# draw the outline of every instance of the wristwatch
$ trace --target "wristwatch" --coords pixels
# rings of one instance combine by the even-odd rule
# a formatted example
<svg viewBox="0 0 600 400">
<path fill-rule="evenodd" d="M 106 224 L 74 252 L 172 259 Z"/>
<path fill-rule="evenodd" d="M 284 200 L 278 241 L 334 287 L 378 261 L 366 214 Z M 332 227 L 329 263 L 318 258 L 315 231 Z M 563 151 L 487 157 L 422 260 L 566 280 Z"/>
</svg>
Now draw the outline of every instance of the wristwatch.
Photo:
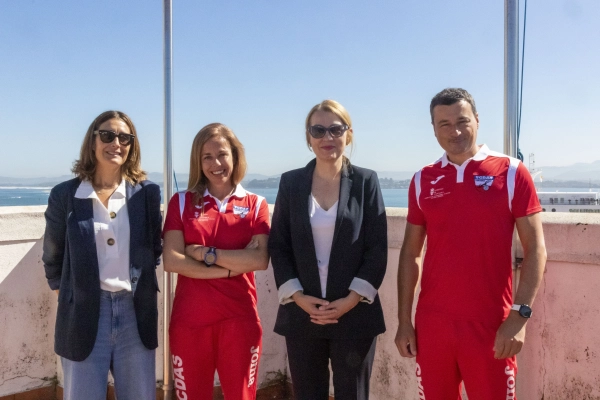
<svg viewBox="0 0 600 400">
<path fill-rule="evenodd" d="M 513 310 L 518 311 L 519 315 L 524 318 L 531 318 L 532 314 L 532 309 L 528 306 L 530 305 L 522 304 L 523 305 L 517 304 L 513 304 L 511 308 L 511 310 Z"/>
<path fill-rule="evenodd" d="M 209 250 L 205 253 L 204 258 L 204 263 L 205 263 L 207 267 L 209 267 L 215 264 L 217 259 L 216 248 L 214 247 L 209 247 Z"/>
</svg>

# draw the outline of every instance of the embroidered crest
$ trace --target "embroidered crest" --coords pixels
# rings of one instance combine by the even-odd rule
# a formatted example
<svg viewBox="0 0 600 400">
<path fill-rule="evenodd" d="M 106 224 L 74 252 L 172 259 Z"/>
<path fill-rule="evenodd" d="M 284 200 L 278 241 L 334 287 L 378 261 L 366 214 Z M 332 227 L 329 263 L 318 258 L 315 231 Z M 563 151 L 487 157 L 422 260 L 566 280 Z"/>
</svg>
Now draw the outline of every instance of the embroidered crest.
<svg viewBox="0 0 600 400">
<path fill-rule="evenodd" d="M 234 215 L 240 215 L 241 218 L 245 218 L 249 211 L 249 207 L 245 207 L 233 205 L 233 211 Z"/>
<path fill-rule="evenodd" d="M 492 185 L 495 177 L 493 176 L 483 176 L 475 175 L 474 178 L 475 186 L 484 190 L 487 191 Z"/>
</svg>

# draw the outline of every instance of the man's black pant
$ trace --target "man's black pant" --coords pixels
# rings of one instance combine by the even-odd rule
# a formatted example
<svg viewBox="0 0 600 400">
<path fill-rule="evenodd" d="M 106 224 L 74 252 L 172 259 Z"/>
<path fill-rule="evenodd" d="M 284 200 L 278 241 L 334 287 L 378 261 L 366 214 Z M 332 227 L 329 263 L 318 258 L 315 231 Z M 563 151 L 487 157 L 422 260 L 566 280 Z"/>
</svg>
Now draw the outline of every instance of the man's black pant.
<svg viewBox="0 0 600 400">
<path fill-rule="evenodd" d="M 293 387 L 296 400 L 329 400 L 329 360 L 331 360 L 335 400 L 369 400 L 369 385 L 376 345 L 376 338 L 338 339 L 291 338 L 286 337 L 286 343 Z"/>
</svg>

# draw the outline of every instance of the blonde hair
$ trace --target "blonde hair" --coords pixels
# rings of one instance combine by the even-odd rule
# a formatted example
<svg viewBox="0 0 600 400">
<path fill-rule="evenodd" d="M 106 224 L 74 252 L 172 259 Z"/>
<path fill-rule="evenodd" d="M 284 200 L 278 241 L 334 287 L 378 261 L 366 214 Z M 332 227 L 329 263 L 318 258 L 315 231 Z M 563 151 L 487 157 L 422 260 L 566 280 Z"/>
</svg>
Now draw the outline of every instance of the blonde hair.
<svg viewBox="0 0 600 400">
<path fill-rule="evenodd" d="M 134 124 L 126 114 L 120 111 L 109 110 L 102 113 L 96 117 L 89 127 L 84 137 L 80 152 L 80 158 L 73 163 L 72 171 L 79 179 L 84 180 L 92 181 L 96 170 L 96 158 L 94 148 L 95 137 L 94 132 L 105 122 L 112 119 L 118 119 L 124 122 L 128 127 L 131 134 L 135 136 L 130 145 L 128 156 L 121 168 L 122 177 L 131 183 L 134 184 L 146 179 L 146 172 L 141 169 L 141 156 L 139 140 Z"/>
<path fill-rule="evenodd" d="M 349 114 L 345 107 L 338 102 L 334 100 L 327 99 L 316 105 L 309 111 L 305 121 L 305 129 L 306 141 L 308 148 L 312 150 L 310 144 L 310 139 L 311 137 L 309 131 L 311 119 L 315 112 L 319 111 L 332 113 L 341 119 L 342 123 L 346 125 L 351 129 L 352 127 L 352 122 Z M 347 142 L 346 145 L 351 145 L 351 153 L 353 146 L 353 132 L 349 129 L 347 132 Z"/>
<path fill-rule="evenodd" d="M 245 175 L 247 169 L 247 165 L 244 147 L 230 128 L 220 123 L 212 123 L 205 126 L 198 132 L 193 141 L 191 150 L 188 190 L 194 193 L 194 203 L 197 204 L 203 195 L 208 183 L 208 179 L 204 174 L 202 170 L 202 149 L 205 143 L 216 137 L 225 139 L 228 143 L 231 149 L 233 160 L 233 169 L 231 175 L 231 181 L 234 187 L 241 182 Z"/>
</svg>

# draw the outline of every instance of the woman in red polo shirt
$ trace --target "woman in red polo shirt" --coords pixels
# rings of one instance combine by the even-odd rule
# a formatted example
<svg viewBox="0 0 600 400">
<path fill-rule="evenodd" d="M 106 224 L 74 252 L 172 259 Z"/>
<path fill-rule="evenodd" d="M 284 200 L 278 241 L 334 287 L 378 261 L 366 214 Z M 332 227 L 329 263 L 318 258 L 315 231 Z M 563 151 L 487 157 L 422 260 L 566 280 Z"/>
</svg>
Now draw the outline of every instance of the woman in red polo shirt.
<svg viewBox="0 0 600 400">
<path fill-rule="evenodd" d="M 268 265 L 267 245 L 269 230 L 269 214 L 266 200 L 262 197 L 245 191 L 240 184 L 246 172 L 246 161 L 243 146 L 231 130 L 222 124 L 214 123 L 203 127 L 194 139 L 191 152 L 188 190 L 174 195 L 169 204 L 164 230 L 164 270 L 179 274 L 169 330 L 176 394 L 179 399 L 211 399 L 213 391 L 214 371 L 218 372 L 225 399 L 240 400 L 255 399 L 258 363 L 261 352 L 262 330 L 257 310 L 256 282 L 253 271 L 266 269 Z"/>
</svg>

